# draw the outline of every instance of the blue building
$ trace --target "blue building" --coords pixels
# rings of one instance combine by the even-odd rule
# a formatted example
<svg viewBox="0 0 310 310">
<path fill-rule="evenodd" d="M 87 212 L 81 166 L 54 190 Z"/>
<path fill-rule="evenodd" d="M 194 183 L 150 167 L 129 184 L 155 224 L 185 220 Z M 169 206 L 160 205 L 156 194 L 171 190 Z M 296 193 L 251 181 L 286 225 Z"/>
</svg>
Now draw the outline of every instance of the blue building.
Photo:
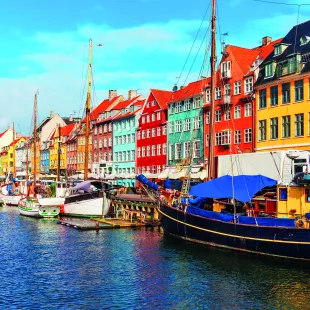
<svg viewBox="0 0 310 310">
<path fill-rule="evenodd" d="M 49 173 L 50 156 L 49 151 L 50 141 L 44 141 L 40 151 L 40 173 L 44 175 Z"/>
</svg>

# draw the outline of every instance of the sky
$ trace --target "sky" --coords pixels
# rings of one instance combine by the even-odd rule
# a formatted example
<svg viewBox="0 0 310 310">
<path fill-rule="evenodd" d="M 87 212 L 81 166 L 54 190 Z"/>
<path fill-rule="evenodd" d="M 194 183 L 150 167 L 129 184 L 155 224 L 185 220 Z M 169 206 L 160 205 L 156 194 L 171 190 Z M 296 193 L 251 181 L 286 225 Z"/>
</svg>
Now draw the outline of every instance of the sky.
<svg viewBox="0 0 310 310">
<path fill-rule="evenodd" d="M 126 98 L 129 89 L 137 89 L 138 93 L 147 96 L 150 88 L 170 90 L 178 80 L 178 86 L 187 84 L 209 73 L 209 63 L 202 67 L 204 56 L 208 48 L 210 37 L 206 35 L 210 20 L 210 0 L 86 0 L 55 0 L 51 1 L 33 0 L 0 0 L 0 34 L 1 39 L 0 62 L 0 132 L 15 123 L 15 129 L 27 135 L 31 132 L 34 94 L 38 90 L 38 117 L 40 121 L 52 111 L 66 117 L 71 113 L 78 117 L 82 114 L 85 98 L 89 38 L 93 39 L 93 78 L 92 105 L 96 106 L 107 97 L 109 89 L 115 89 Z M 267 35 L 275 39 L 282 37 L 297 23 L 297 6 L 258 2 L 251 0 L 217 0 L 217 19 L 218 53 L 220 49 L 220 42 L 224 39 L 225 43 L 246 47 L 260 46 L 262 37 Z M 299 23 L 309 19 L 310 6 L 300 6 Z M 289 4 L 310 3 L 308 0 L 280 0 Z M 219 35 L 228 32 L 227 37 Z M 191 51 L 196 34 L 197 39 Z M 182 72 L 187 56 L 188 60 Z"/>
</svg>

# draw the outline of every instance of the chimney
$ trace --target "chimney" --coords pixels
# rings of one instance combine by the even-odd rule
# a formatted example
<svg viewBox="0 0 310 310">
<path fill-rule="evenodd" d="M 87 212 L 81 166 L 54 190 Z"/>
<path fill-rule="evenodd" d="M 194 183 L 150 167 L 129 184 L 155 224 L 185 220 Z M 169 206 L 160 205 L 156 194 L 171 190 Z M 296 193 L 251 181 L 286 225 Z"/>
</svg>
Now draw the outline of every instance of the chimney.
<svg viewBox="0 0 310 310">
<path fill-rule="evenodd" d="M 137 96 L 137 90 L 129 90 L 128 93 L 128 100 L 130 100 Z"/>
<path fill-rule="evenodd" d="M 111 100 L 116 97 L 117 97 L 117 90 L 109 90 L 109 100 Z"/>
<path fill-rule="evenodd" d="M 50 118 L 53 118 L 54 116 L 54 111 L 51 110 L 50 113 Z"/>
<path fill-rule="evenodd" d="M 266 36 L 262 38 L 262 46 L 267 46 L 270 42 L 271 44 L 272 38 L 270 36 Z"/>
<path fill-rule="evenodd" d="M 69 115 L 69 121 L 72 122 L 73 120 L 73 114 L 71 112 Z"/>
</svg>

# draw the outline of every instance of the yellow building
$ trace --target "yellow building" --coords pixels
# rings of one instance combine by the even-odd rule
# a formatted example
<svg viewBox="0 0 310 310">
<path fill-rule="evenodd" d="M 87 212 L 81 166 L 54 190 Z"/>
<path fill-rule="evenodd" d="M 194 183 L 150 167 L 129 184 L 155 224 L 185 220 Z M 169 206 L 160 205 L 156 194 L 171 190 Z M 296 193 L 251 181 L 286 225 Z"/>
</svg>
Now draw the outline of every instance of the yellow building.
<svg viewBox="0 0 310 310">
<path fill-rule="evenodd" d="M 50 173 L 55 174 L 57 174 L 58 163 L 59 163 L 60 171 L 60 175 L 66 176 L 67 164 L 67 159 L 66 140 L 76 125 L 74 122 L 70 124 L 63 127 L 58 127 L 54 130 L 54 134 L 51 136 L 50 141 L 51 141 L 49 151 L 50 149 L 50 163 L 49 167 Z"/>
<path fill-rule="evenodd" d="M 273 51 L 260 66 L 260 74 L 255 86 L 256 106 L 256 151 L 268 151 L 292 149 L 299 150 L 310 150 L 310 59 L 309 55 L 310 51 L 310 21 L 305 23 L 298 25 L 298 33 L 295 27 L 284 37 L 280 43 L 276 44 Z"/>
<path fill-rule="evenodd" d="M 1 166 L 2 172 L 1 170 L 1 175 L 4 175 L 10 172 L 14 175 L 15 175 L 16 169 L 15 165 L 16 159 L 16 153 L 15 149 L 19 141 L 20 142 L 24 142 L 26 138 L 23 137 L 16 139 L 9 145 L 2 148 L 2 152 L 0 153 L 1 159 Z"/>
</svg>

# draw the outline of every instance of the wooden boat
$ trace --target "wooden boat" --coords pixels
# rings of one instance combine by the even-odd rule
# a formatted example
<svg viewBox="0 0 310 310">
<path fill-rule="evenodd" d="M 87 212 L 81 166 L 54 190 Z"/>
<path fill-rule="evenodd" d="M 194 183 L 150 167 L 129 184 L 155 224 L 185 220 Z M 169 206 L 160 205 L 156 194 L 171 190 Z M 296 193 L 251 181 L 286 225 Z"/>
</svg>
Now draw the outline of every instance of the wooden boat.
<svg viewBox="0 0 310 310">
<path fill-rule="evenodd" d="M 165 234 L 189 241 L 233 250 L 276 257 L 310 261 L 310 191 L 309 178 L 303 177 L 299 182 L 286 185 L 277 184 L 277 181 L 260 175 L 252 176 L 243 175 L 215 178 L 214 152 L 215 80 L 215 64 L 216 60 L 215 47 L 215 0 L 212 0 L 212 32 L 211 73 L 211 92 L 208 174 L 209 181 L 195 186 L 190 189 L 190 165 L 188 170 L 188 177 L 184 178 L 181 192 L 167 188 L 163 188 L 152 182 L 142 175 L 137 177 L 154 201 L 158 201 L 158 210 L 161 216 L 161 223 Z M 275 186 L 275 193 L 273 197 L 264 196 L 254 197 L 267 186 Z"/>
</svg>

